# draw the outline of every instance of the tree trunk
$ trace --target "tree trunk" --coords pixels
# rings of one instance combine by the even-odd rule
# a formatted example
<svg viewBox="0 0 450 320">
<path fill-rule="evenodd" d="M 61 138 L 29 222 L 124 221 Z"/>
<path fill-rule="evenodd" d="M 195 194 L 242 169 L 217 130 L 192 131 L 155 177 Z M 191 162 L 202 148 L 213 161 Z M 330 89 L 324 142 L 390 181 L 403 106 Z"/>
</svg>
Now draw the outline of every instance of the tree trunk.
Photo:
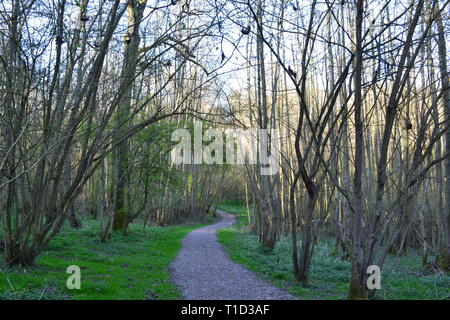
<svg viewBox="0 0 450 320">
<path fill-rule="evenodd" d="M 133 87 L 136 71 L 140 40 L 139 29 L 146 3 L 146 1 L 140 1 L 130 0 L 127 7 L 128 13 L 128 29 L 125 38 L 125 45 L 124 60 L 122 68 L 122 82 L 121 86 L 123 91 L 119 105 L 117 114 L 118 136 L 122 136 L 128 128 Z M 120 230 L 125 231 L 129 222 L 129 211 L 126 194 L 130 174 L 129 169 L 129 149 L 128 142 L 125 140 L 119 144 L 114 154 L 115 158 L 114 160 L 116 168 L 115 179 L 115 201 L 113 230 Z"/>
<path fill-rule="evenodd" d="M 438 29 L 438 40 L 439 62 L 439 66 L 441 75 L 444 104 L 445 124 L 446 133 L 445 134 L 445 150 L 448 155 L 450 152 L 450 85 L 449 76 L 447 68 L 446 41 L 442 19 L 439 12 L 438 1 L 435 1 L 435 9 L 437 14 L 436 21 Z M 439 247 L 440 253 L 439 261 L 442 268 L 447 271 L 450 271 L 450 190 L 450 157 L 445 158 L 445 164 L 444 179 L 445 183 L 444 187 L 446 204 L 442 213 L 443 226 L 445 226 L 444 233 L 442 236 L 442 240 Z"/>
<path fill-rule="evenodd" d="M 355 154 L 354 193 L 353 231 L 352 246 L 352 270 L 349 290 L 348 295 L 348 299 L 359 299 L 367 297 L 365 287 L 364 278 L 365 270 L 363 270 L 362 233 L 363 206 L 362 201 L 362 178 L 364 155 L 363 145 L 364 141 L 363 132 L 362 99 L 362 31 L 364 0 L 358 0 L 356 6 L 356 31 L 355 54 L 354 94 L 355 98 L 354 105 L 355 137 Z"/>
</svg>

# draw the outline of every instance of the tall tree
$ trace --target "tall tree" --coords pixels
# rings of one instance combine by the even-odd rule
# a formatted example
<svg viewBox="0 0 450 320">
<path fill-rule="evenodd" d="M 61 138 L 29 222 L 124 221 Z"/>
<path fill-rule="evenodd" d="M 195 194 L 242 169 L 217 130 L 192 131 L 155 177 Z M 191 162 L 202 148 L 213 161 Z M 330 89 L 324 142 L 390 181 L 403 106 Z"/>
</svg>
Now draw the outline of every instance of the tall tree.
<svg viewBox="0 0 450 320">
<path fill-rule="evenodd" d="M 123 93 L 120 97 L 118 104 L 119 106 L 116 115 L 116 119 L 118 127 L 117 139 L 119 140 L 129 128 L 130 118 L 130 111 L 132 100 L 133 87 L 135 78 L 139 52 L 139 46 L 141 41 L 140 32 L 140 26 L 146 5 L 146 0 L 128 0 L 127 7 L 128 23 L 127 32 L 124 39 L 124 51 L 122 68 L 121 73 L 121 90 Z M 128 140 L 121 140 L 114 154 L 113 162 L 114 164 L 114 186 L 113 188 L 114 196 L 110 198 L 114 200 L 114 211 L 113 230 L 126 230 L 129 220 L 128 216 L 129 212 L 126 196 L 130 173 L 129 152 Z"/>
<path fill-rule="evenodd" d="M 445 126 L 446 130 L 445 139 L 445 148 L 447 156 L 445 163 L 445 175 L 444 179 L 445 183 L 444 191 L 445 189 L 446 203 L 445 208 L 442 213 L 443 217 L 442 221 L 444 228 L 442 238 L 440 242 L 440 263 L 443 268 L 448 271 L 450 270 L 450 191 L 450 157 L 448 156 L 450 153 L 450 86 L 449 75 L 447 67 L 447 51 L 446 44 L 447 42 L 445 37 L 444 26 L 441 15 L 438 1 L 434 0 L 437 30 L 439 61 L 439 67 L 441 76 L 442 94 L 444 104 Z"/>
</svg>

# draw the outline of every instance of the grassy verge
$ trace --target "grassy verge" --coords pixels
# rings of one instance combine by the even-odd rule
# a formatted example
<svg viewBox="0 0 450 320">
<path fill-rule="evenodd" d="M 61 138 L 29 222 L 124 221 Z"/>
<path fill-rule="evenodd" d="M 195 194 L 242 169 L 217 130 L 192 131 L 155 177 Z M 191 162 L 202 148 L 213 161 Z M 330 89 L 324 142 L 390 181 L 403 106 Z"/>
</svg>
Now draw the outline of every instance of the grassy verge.
<svg viewBox="0 0 450 320">
<path fill-rule="evenodd" d="M 75 230 L 65 227 L 61 233 L 50 243 L 48 248 L 38 258 L 35 266 L 26 269 L 18 268 L 6 268 L 0 264 L 0 299 L 175 299 L 180 298 L 179 292 L 171 281 L 167 268 L 181 247 L 181 242 L 188 232 L 202 225 L 190 225 L 163 227 L 147 227 L 144 231 L 142 225 L 136 224 L 131 225 L 129 234 L 125 235 L 118 233 L 113 235 L 111 240 L 106 244 L 99 243 L 98 235 L 99 225 L 97 221 L 84 221 L 82 230 Z M 66 288 L 66 282 L 70 274 L 65 273 L 68 265 L 78 265 L 81 270 L 81 290 L 70 290 Z M 0 258 L 3 262 L 2 252 Z"/>
<path fill-rule="evenodd" d="M 220 230 L 218 234 L 219 240 L 234 261 L 241 264 L 255 273 L 261 278 L 279 287 L 286 289 L 300 299 L 345 299 L 348 287 L 351 266 L 349 262 L 343 261 L 333 253 L 334 245 L 333 239 L 321 238 L 316 246 L 310 273 L 310 286 L 306 288 L 299 286 L 294 279 L 291 256 L 291 246 L 290 239 L 286 237 L 280 240 L 273 251 L 269 252 L 263 250 L 258 240 L 258 236 L 247 232 L 247 212 L 244 206 L 236 204 L 225 204 L 218 207 L 222 210 L 238 214 L 238 223 L 230 228 Z M 413 252 L 406 256 L 398 258 L 389 257 L 382 271 L 382 287 L 377 294 L 377 299 L 450 299 L 450 281 L 448 276 L 427 275 L 421 276 L 421 257 Z"/>
</svg>

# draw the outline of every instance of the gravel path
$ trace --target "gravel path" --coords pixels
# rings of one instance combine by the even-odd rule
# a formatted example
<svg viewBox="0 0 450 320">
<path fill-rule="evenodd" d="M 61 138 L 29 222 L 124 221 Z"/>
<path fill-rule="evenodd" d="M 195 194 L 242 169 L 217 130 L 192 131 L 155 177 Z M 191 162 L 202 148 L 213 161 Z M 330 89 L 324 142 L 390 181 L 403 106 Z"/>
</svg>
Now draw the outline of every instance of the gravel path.
<svg viewBox="0 0 450 320">
<path fill-rule="evenodd" d="M 235 223 L 235 216 L 218 210 L 221 221 L 212 225 L 197 229 L 189 233 L 183 241 L 183 246 L 175 260 L 170 267 L 174 281 L 179 287 L 185 300 L 207 300 L 211 299 L 218 300 L 277 300 L 296 299 L 292 295 L 259 279 L 250 271 L 231 261 L 218 242 L 216 234 L 217 229 L 229 227 Z"/>
</svg>

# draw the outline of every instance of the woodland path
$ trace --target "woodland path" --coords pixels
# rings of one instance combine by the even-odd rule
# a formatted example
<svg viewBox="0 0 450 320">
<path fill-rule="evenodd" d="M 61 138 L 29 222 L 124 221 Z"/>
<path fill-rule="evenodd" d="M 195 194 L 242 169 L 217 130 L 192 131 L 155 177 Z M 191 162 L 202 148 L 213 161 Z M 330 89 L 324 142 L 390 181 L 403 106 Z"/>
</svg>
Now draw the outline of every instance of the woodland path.
<svg viewBox="0 0 450 320">
<path fill-rule="evenodd" d="M 221 218 L 220 222 L 194 230 L 187 235 L 183 241 L 183 246 L 175 260 L 170 267 L 174 282 L 180 289 L 184 299 L 189 300 L 271 300 L 290 300 L 296 298 L 286 292 L 256 277 L 253 273 L 232 261 L 224 251 L 216 236 L 216 230 L 232 226 L 236 221 L 235 215 L 218 210 L 218 214 Z"/>
</svg>

